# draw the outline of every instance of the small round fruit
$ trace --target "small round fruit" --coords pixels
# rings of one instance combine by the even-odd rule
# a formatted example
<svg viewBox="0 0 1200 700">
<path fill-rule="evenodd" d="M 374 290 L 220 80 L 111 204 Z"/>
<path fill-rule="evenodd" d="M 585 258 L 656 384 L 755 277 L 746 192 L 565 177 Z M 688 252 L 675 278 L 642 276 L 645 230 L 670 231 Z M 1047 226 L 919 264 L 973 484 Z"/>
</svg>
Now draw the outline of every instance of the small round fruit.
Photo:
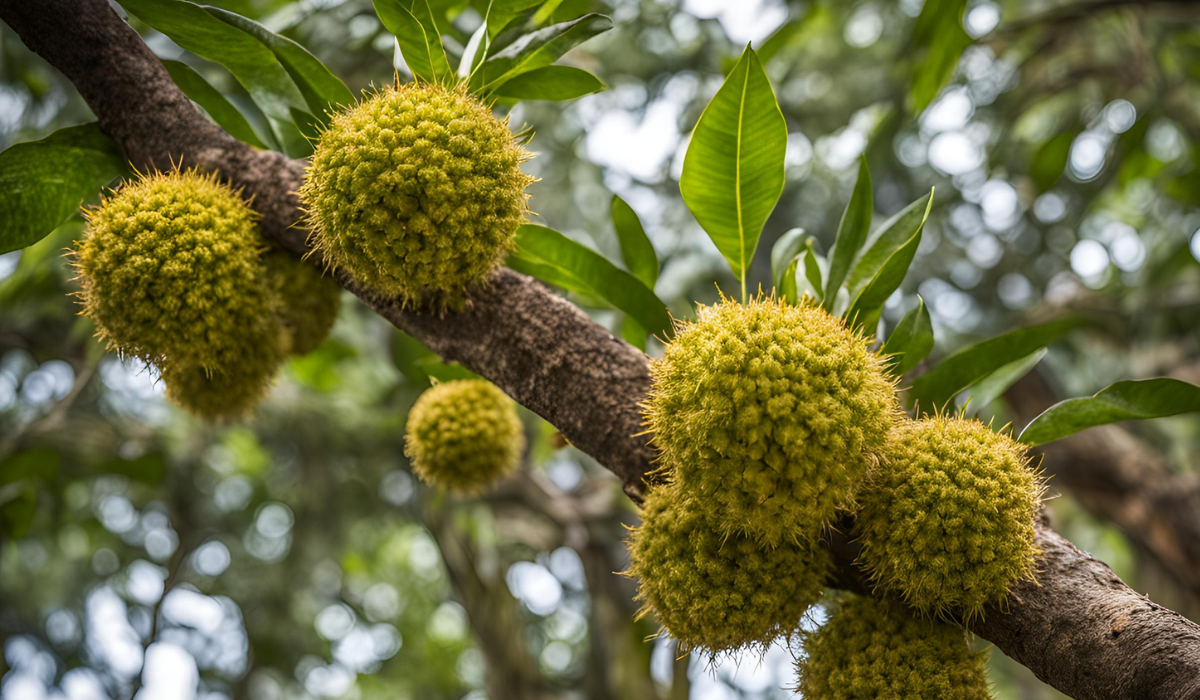
<svg viewBox="0 0 1200 700">
<path fill-rule="evenodd" d="M 632 532 L 629 546 L 631 561 L 629 573 L 638 579 L 638 598 L 644 605 L 642 614 L 654 612 L 662 626 L 686 648 L 714 652 L 742 647 L 763 648 L 773 640 L 797 629 L 805 611 L 820 599 L 830 560 L 828 552 L 818 544 L 786 542 L 775 548 L 760 548 L 753 539 L 737 534 L 724 536 L 679 484 L 659 485 L 648 494 L 642 509 L 642 524 Z"/>
<path fill-rule="evenodd" d="M 406 428 L 405 453 L 411 460 L 414 472 L 425 482 L 446 490 L 467 495 L 479 493 L 518 468 L 525 448 L 525 436 L 514 402 L 496 386 L 480 378 L 440 383 L 425 391 L 410 410 Z"/>
<path fill-rule="evenodd" d="M 278 362 L 255 361 L 254 356 L 248 356 L 245 362 L 222 372 L 213 372 L 200 368 L 170 365 L 163 368 L 162 378 L 166 386 L 166 397 L 196 417 L 213 422 L 220 422 L 243 418 L 249 415 L 270 390 L 278 367 Z"/>
</svg>

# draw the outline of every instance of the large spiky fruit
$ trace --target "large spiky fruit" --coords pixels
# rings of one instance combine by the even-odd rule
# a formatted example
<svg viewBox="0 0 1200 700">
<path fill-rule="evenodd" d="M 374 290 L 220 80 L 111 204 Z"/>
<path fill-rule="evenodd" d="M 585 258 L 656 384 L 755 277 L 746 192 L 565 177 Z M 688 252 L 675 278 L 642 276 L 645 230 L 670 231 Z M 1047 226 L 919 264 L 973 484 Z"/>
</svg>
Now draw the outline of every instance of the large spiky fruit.
<svg viewBox="0 0 1200 700">
<path fill-rule="evenodd" d="M 263 256 L 274 290 L 279 299 L 280 321 L 290 340 L 289 352 L 295 355 L 305 355 L 316 349 L 328 336 L 336 319 L 340 304 L 341 288 L 330 276 L 282 251 L 270 251 Z"/>
<path fill-rule="evenodd" d="M 676 479 L 710 510 L 722 534 L 746 533 L 770 546 L 789 541 L 814 542 L 822 529 L 853 504 L 857 489 L 899 411 L 892 382 L 884 375 L 881 359 L 869 350 L 866 341 L 834 317 L 817 307 L 789 305 L 775 299 L 758 299 L 744 306 L 727 300 L 699 310 L 697 322 L 684 325 L 651 367 L 653 385 L 645 406 L 646 422 L 668 478 Z"/>
<path fill-rule="evenodd" d="M 894 428 L 882 453 L 881 463 L 860 497 L 862 509 L 856 520 L 863 546 L 861 559 L 879 589 L 899 594 L 917 611 L 966 620 L 979 616 L 987 605 L 1002 602 L 1017 581 L 1032 578 L 1034 571 L 1034 519 L 1043 487 L 1024 446 L 978 421 L 942 416 L 918 421 L 905 420 Z"/>
<path fill-rule="evenodd" d="M 514 402 L 498 388 L 485 380 L 469 379 L 440 383 L 425 391 L 410 410 L 406 426 L 405 453 L 411 460 L 414 472 L 426 482 L 449 491 L 469 495 L 483 491 L 519 466 L 525 448 L 525 436 Z"/>
<path fill-rule="evenodd" d="M 986 655 L 972 651 L 962 629 L 938 621 L 915 619 L 898 603 L 854 596 L 835 605 L 828 620 L 804 639 L 805 656 L 798 661 L 799 690 L 803 697 L 824 700 L 913 700 L 918 698 L 944 700 L 988 700 L 991 696 L 986 676 Z"/>
<path fill-rule="evenodd" d="M 708 515 L 679 484 L 661 485 L 651 491 L 642 508 L 642 525 L 633 531 L 629 544 L 631 561 L 629 573 L 638 579 L 638 599 L 644 604 L 643 613 L 653 612 L 666 630 L 687 648 L 713 652 L 747 646 L 760 649 L 779 636 L 789 634 L 797 628 L 805 611 L 819 600 L 830 561 L 827 551 L 818 544 L 784 542 L 776 548 L 762 547 L 744 534 L 722 535 Z"/>
<path fill-rule="evenodd" d="M 505 121 L 496 118 L 487 106 L 463 89 L 411 82 L 396 88 L 388 87 L 334 117 L 317 142 L 300 194 L 307 211 L 313 245 L 332 263 L 379 292 L 400 297 L 403 302 L 417 304 L 430 300 L 440 306 L 461 307 L 465 290 L 496 268 L 513 246 L 514 233 L 527 214 L 526 188 L 533 179 L 519 170 L 528 153 L 516 142 Z"/>
<path fill-rule="evenodd" d="M 111 348 L 162 366 L 166 363 L 222 372 L 240 363 L 248 352 L 279 358 L 284 351 L 275 311 L 275 297 L 260 258 L 261 241 L 255 227 L 255 214 L 237 192 L 218 182 L 214 176 L 176 170 L 143 175 L 119 188 L 87 213 L 87 230 L 77 245 L 75 264 L 80 274 L 83 313 L 94 321 Z"/>
<path fill-rule="evenodd" d="M 196 417 L 209 421 L 218 422 L 241 418 L 250 414 L 258 403 L 266 396 L 276 375 L 279 363 L 277 358 L 260 357 L 245 355 L 242 362 L 221 371 L 211 371 L 201 368 L 173 365 L 166 365 L 162 370 L 162 378 L 165 384 L 167 398 Z"/>
</svg>

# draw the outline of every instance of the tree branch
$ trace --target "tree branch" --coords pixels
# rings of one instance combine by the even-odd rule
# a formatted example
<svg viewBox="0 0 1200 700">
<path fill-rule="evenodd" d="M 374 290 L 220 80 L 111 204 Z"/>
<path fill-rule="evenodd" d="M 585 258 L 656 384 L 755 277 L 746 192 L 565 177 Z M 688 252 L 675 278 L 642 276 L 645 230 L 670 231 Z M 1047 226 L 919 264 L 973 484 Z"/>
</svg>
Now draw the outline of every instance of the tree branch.
<svg viewBox="0 0 1200 700">
<path fill-rule="evenodd" d="M 503 269 L 473 296 L 469 312 L 441 317 L 404 311 L 395 301 L 373 295 L 341 275 L 338 280 L 379 313 L 447 359 L 455 359 L 496 383 L 513 397 L 557 426 L 570 441 L 616 474 L 633 497 L 639 496 L 653 455 L 641 433 L 638 405 L 650 385 L 646 357 L 592 322 L 586 315 L 530 278 Z M 0 17 L 33 49 L 73 81 L 98 117 L 102 128 L 137 166 L 169 167 L 172 159 L 218 172 L 252 196 L 266 236 L 297 253 L 304 250 L 304 232 L 295 227 L 300 215 L 294 195 L 303 173 L 303 163 L 241 144 L 207 121 L 174 85 L 163 67 L 134 31 L 101 0 L 0 0 Z M 1020 585 L 1002 610 L 993 610 L 974 630 L 1057 688 L 1079 699 L 1179 700 L 1200 697 L 1200 626 L 1142 597 L 1123 584 L 1107 566 L 1078 550 L 1042 522 L 1038 526 L 1038 545 L 1042 551 L 1038 584 Z M 852 563 L 855 546 L 843 539 L 833 543 L 840 563 L 834 582 L 861 589 L 861 577 Z"/>
</svg>

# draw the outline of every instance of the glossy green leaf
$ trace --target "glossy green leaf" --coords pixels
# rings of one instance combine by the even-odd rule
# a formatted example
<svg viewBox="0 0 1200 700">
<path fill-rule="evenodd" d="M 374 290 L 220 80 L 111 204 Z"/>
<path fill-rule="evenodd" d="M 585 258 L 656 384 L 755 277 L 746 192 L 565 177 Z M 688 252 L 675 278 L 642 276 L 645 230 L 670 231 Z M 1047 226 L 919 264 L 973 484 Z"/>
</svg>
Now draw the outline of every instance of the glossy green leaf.
<svg viewBox="0 0 1200 700">
<path fill-rule="evenodd" d="M 814 249 L 814 238 L 810 236 L 805 240 L 803 249 L 795 255 L 786 268 L 777 286 L 783 299 L 790 304 L 799 304 L 806 296 L 819 302 L 822 296 L 821 278 L 824 262 Z"/>
<path fill-rule="evenodd" d="M 603 299 L 635 319 L 650 333 L 666 338 L 671 330 L 671 318 L 665 306 L 646 285 L 629 273 L 618 268 L 598 253 L 554 230 L 540 226 L 528 224 L 520 227 L 517 233 L 517 250 L 510 258 L 510 266 L 518 269 L 522 262 L 531 263 L 531 268 L 554 271 L 548 277 L 538 276 L 547 281 L 567 289 L 587 292 Z"/>
<path fill-rule="evenodd" d="M 845 280 L 855 259 L 867 238 L 873 213 L 873 195 L 871 178 L 865 155 L 860 158 L 858 175 L 854 190 L 841 219 L 834 244 L 830 254 L 830 264 L 829 273 L 825 282 L 825 309 L 831 309 L 838 290 Z"/>
<path fill-rule="evenodd" d="M 561 101 L 574 99 L 606 89 L 604 83 L 597 77 L 585 70 L 569 66 L 550 65 L 515 76 L 496 87 L 493 94 L 497 96 L 517 99 Z"/>
<path fill-rule="evenodd" d="M 989 405 L 999 398 L 1016 382 L 1029 373 L 1048 352 L 1047 348 L 1042 348 L 1027 356 L 1002 367 L 979 381 L 969 389 L 970 401 L 971 408 L 976 411 Z"/>
<path fill-rule="evenodd" d="M 414 77 L 429 83 L 444 83 L 454 78 L 454 72 L 451 68 L 444 47 L 425 0 L 372 0 L 376 13 L 386 29 L 395 36 L 404 60 Z"/>
<path fill-rule="evenodd" d="M 1083 320 L 1077 317 L 1070 317 L 1048 323 L 1016 330 L 962 349 L 946 358 L 930 371 L 916 379 L 910 391 L 910 398 L 926 410 L 943 406 L 958 393 L 1004 366 L 1017 361 L 1060 339 L 1073 330 L 1083 325 Z"/>
<path fill-rule="evenodd" d="M 1200 387 L 1183 381 L 1170 378 L 1154 378 L 1145 380 L 1131 380 L 1118 382 L 1107 387 L 1090 397 L 1074 398 L 1057 403 L 1038 416 L 1022 431 L 1019 440 L 1027 445 L 1039 445 L 1054 441 L 1088 428 L 1129 420 L 1140 420 L 1165 417 L 1200 411 Z"/>
<path fill-rule="evenodd" d="M 641 223 L 640 219 L 634 210 L 619 196 L 614 195 L 611 204 L 611 214 L 626 268 L 648 288 L 653 289 L 658 278 L 659 264 L 655 250 Z"/>
<path fill-rule="evenodd" d="M 682 196 L 689 209 L 729 263 L 734 273 L 740 280 L 745 298 L 745 278 L 765 222 L 781 196 L 785 179 L 784 161 L 787 138 L 787 127 L 768 78 L 754 51 L 748 45 L 740 59 L 703 112 L 694 130 L 685 156 L 680 183 Z"/>
<path fill-rule="evenodd" d="M 181 62 L 169 60 L 162 61 L 175 83 L 190 99 L 198 104 L 212 119 L 215 123 L 237 139 L 259 148 L 267 148 L 244 115 L 215 88 L 190 66 Z"/>
<path fill-rule="evenodd" d="M 606 16 L 592 13 L 574 20 L 553 25 L 522 35 L 509 45 L 497 51 L 484 62 L 472 81 L 472 85 L 482 94 L 489 94 L 498 86 L 521 74 L 550 65 L 568 51 L 584 41 L 612 28 L 612 20 Z"/>
<path fill-rule="evenodd" d="M 276 34 L 260 24 L 234 13 L 207 5 L 204 9 L 217 18 L 239 29 L 260 42 L 272 52 L 300 90 L 310 113 L 316 116 L 324 125 L 328 120 L 328 114 L 343 106 L 354 104 L 355 99 L 353 94 L 341 79 L 300 44 L 286 37 Z"/>
<path fill-rule="evenodd" d="M 845 318 L 860 320 L 867 329 L 872 327 L 864 321 L 881 308 L 884 303 L 900 285 L 905 277 L 919 247 L 924 226 L 932 205 L 932 197 L 927 202 L 921 222 L 905 243 L 888 257 L 872 278 L 857 295 Z"/>
<path fill-rule="evenodd" d="M 503 31 L 507 29 L 515 33 L 532 18 L 544 0 L 491 0 L 485 18 L 490 36 L 496 38 Z M 503 46 L 508 44 L 499 44 Z"/>
<path fill-rule="evenodd" d="M 469 79 L 474 71 L 485 59 L 490 47 L 490 37 L 487 32 L 488 24 L 484 23 L 473 33 L 465 47 L 461 57 L 457 74 L 460 79 Z"/>
<path fill-rule="evenodd" d="M 914 25 L 911 54 L 917 57 L 910 87 L 910 104 L 915 113 L 925 109 L 950 79 L 963 52 L 973 41 L 963 28 L 962 18 L 968 0 L 926 0 Z"/>
<path fill-rule="evenodd" d="M 803 228 L 794 228 L 789 230 L 777 239 L 771 250 L 771 267 L 773 284 L 777 287 L 782 287 L 784 277 L 795 258 L 805 247 L 808 236 Z"/>
<path fill-rule="evenodd" d="M 872 279 L 887 260 L 913 236 L 927 218 L 933 194 L 932 188 L 930 193 L 914 201 L 890 218 L 868 237 L 845 282 L 845 287 L 856 295 L 868 281 Z"/>
<path fill-rule="evenodd" d="M 27 247 L 41 240 L 75 214 L 83 202 L 96 196 L 102 188 L 125 171 L 125 161 L 117 146 L 101 133 L 96 123 L 62 129 L 41 140 L 14 145 L 0 152 L 0 254 Z"/>
<path fill-rule="evenodd" d="M 918 305 L 904 316 L 892 332 L 880 353 L 888 357 L 891 371 L 895 376 L 902 376 L 920 364 L 928 355 L 934 346 L 935 339 L 929 311 L 922 298 L 918 297 Z"/>
<path fill-rule="evenodd" d="M 1030 168 L 1030 175 L 1037 187 L 1039 192 L 1044 192 L 1052 187 L 1061 179 L 1066 167 L 1072 144 L 1079 131 L 1078 129 L 1069 129 L 1060 133 L 1048 140 L 1039 147 L 1033 158 Z"/>
</svg>

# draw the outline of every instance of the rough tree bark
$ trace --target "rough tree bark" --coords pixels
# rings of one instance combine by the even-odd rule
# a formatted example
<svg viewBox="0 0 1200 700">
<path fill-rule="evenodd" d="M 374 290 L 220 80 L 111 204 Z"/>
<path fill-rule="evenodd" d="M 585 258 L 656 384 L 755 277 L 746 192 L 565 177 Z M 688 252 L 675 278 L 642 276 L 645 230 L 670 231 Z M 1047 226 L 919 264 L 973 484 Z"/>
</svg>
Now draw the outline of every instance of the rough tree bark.
<svg viewBox="0 0 1200 700">
<path fill-rule="evenodd" d="M 380 298 L 341 276 L 340 281 L 381 315 L 447 359 L 458 360 L 558 427 L 567 439 L 618 475 L 630 496 L 639 497 L 653 455 L 641 433 L 638 405 L 649 386 L 646 357 L 592 322 L 585 314 L 535 281 L 504 269 L 473 297 L 469 312 L 438 317 L 404 310 L 392 300 Z M 266 236 L 296 253 L 306 250 L 295 193 L 303 173 L 303 163 L 241 144 L 208 121 L 173 84 L 162 65 L 136 33 L 102 0 L 0 0 L 0 16 L 29 46 L 72 80 L 99 119 L 101 127 L 136 166 L 170 167 L 172 160 L 214 171 L 252 195 Z M 1081 700 L 1200 700 L 1200 627 L 1132 591 L 1105 565 L 1075 548 L 1042 521 L 1037 528 L 1041 552 L 1038 584 L 1021 584 L 1002 608 L 991 611 L 973 630 L 1059 690 Z M 861 578 L 853 565 L 854 543 L 836 541 L 839 564 L 833 583 L 861 590 Z"/>
</svg>

